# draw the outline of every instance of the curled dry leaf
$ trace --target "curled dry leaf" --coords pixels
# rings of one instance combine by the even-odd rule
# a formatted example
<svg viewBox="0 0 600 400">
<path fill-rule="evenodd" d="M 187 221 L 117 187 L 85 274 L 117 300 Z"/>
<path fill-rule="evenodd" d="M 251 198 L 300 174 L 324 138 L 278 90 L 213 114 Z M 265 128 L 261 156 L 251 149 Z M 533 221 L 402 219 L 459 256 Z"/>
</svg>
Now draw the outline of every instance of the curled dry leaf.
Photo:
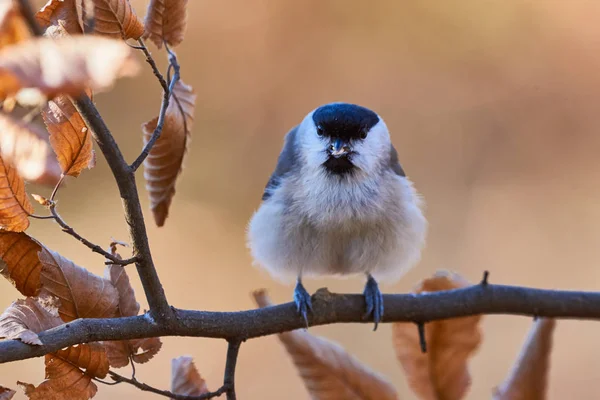
<svg viewBox="0 0 600 400">
<path fill-rule="evenodd" d="M 320 337 L 314 336 L 303 330 L 280 333 L 278 336 L 286 348 L 304 381 L 312 399 L 319 400 L 389 400 L 398 399 L 397 393 L 393 385 L 383 377 L 363 364 L 337 344 Z M 265 291 L 261 290 L 253 293 L 256 303 L 261 307 L 266 307 L 272 305 Z"/>
<path fill-rule="evenodd" d="M 209 392 L 205 381 L 201 376 L 194 364 L 192 357 L 188 356 L 181 356 L 172 360 L 171 392 L 179 395 L 198 396 Z"/>
<path fill-rule="evenodd" d="M 94 90 L 105 90 L 111 87 L 117 78 L 125 76 L 134 76 L 138 71 L 139 67 L 129 46 L 121 41 L 97 37 L 78 36 L 58 39 L 42 38 L 33 39 L 4 49 L 0 51 L 0 99 L 16 93 L 23 88 L 35 87 L 48 96 L 53 97 L 58 94 L 79 95 L 87 88 Z"/>
<path fill-rule="evenodd" d="M 83 33 L 83 24 L 81 19 L 77 12 L 76 4 L 76 0 L 48 0 L 46 4 L 34 15 L 42 28 L 59 27 L 61 32 L 65 32 L 72 35 Z M 47 29 L 46 34 L 49 36 L 57 36 L 53 33 L 58 31 L 53 29 L 49 30 Z"/>
<path fill-rule="evenodd" d="M 43 266 L 41 276 L 42 290 L 60 299 L 61 305 L 59 313 L 63 321 L 68 322 L 80 318 L 110 318 L 116 316 L 119 299 L 118 292 L 111 282 L 90 272 L 55 252 L 43 247 L 38 255 Z"/>
<path fill-rule="evenodd" d="M 34 210 L 26 195 L 25 188 L 25 184 L 22 177 L 18 173 L 16 169 L 6 162 L 0 156 L 0 229 L 17 232 L 21 232 L 25 230 L 29 227 L 29 221 L 28 216 L 32 214 Z"/>
<path fill-rule="evenodd" d="M 467 365 L 468 360 L 479 346 L 482 340 L 479 325 L 482 316 L 467 317 L 436 321 L 425 324 L 425 331 L 427 347 L 427 354 L 421 352 L 417 327 L 412 323 L 394 323 L 392 327 L 394 348 L 398 359 L 404 370 L 410 386 L 420 399 L 431 400 L 457 400 L 463 398 L 470 386 L 471 380 Z M 459 275 L 439 272 L 432 277 L 421 282 L 415 290 L 416 293 L 432 292 L 460 288 L 470 285 Z"/>
<path fill-rule="evenodd" d="M 154 145 L 144 163 L 144 175 L 155 221 L 158 226 L 163 226 L 168 215 L 170 205 L 175 192 L 175 183 L 182 169 L 184 157 L 190 139 L 196 96 L 192 88 L 179 80 L 174 87 L 173 94 L 166 111 L 164 124 L 161 135 Z M 155 118 L 143 125 L 144 144 L 147 144 L 157 126 L 158 118 Z"/>
<path fill-rule="evenodd" d="M 494 396 L 494 400 L 542 400 L 546 399 L 547 388 L 548 384 L 548 375 L 552 345 L 552 337 L 555 326 L 555 319 L 539 319 L 533 323 L 532 329 L 514 366 L 512 371 L 506 381 L 495 390 Z"/>
<path fill-rule="evenodd" d="M 12 283 L 20 293 L 26 296 L 36 296 L 41 286 L 40 276 L 42 268 L 42 264 L 39 259 L 38 254 L 42 248 L 41 244 L 26 234 L 13 232 L 0 231 L 0 258 L 2 261 L 0 264 L 0 273 Z"/>
<path fill-rule="evenodd" d="M 46 380 L 36 387 L 30 384 L 19 382 L 28 397 L 33 400 L 87 400 L 93 397 L 97 391 L 97 386 L 92 382 L 92 378 L 105 378 L 109 369 L 108 361 L 102 345 L 96 343 L 73 346 L 55 353 L 49 354 L 45 356 L 46 374 Z"/>
<path fill-rule="evenodd" d="M 11 400 L 16 393 L 15 391 L 5 387 L 1 386 L 0 387 L 0 400 Z"/>
<path fill-rule="evenodd" d="M 118 39 L 139 39 L 144 33 L 144 27 L 142 23 L 136 15 L 129 1 L 130 0 L 92 0 L 94 7 L 95 24 L 94 31 L 96 33 Z"/>
<path fill-rule="evenodd" d="M 183 41 L 185 31 L 187 23 L 187 0 L 151 0 L 144 20 L 145 32 L 144 37 L 150 39 L 158 48 L 162 47 L 163 42 L 167 42 L 170 46 L 176 46 Z"/>
<path fill-rule="evenodd" d="M 17 7 L 17 2 L 9 0 L 0 1 L 0 49 L 17 43 L 25 40 L 31 37 L 31 34 L 26 24 Z"/>
<path fill-rule="evenodd" d="M 55 185 L 60 178 L 61 171 L 55 156 L 47 140 L 47 133 L 36 125 L 26 123 L 20 120 L 16 120 L 7 115 L 0 113 L 0 155 L 5 162 L 10 164 L 15 167 L 20 176 L 29 181 L 37 183 L 42 183 L 50 185 Z"/>
<path fill-rule="evenodd" d="M 20 339 L 22 342 L 33 345 L 43 345 L 36 334 L 60 325 L 63 323 L 58 314 L 58 300 L 49 296 L 42 296 L 40 297 L 28 297 L 24 300 L 18 300 L 12 303 L 0 317 L 0 337 L 11 339 Z"/>
<path fill-rule="evenodd" d="M 66 96 L 58 96 L 49 102 L 42 112 L 42 116 L 45 123 L 50 134 L 50 142 L 57 156 L 62 170 L 64 174 L 76 177 L 81 173 L 83 169 L 94 167 L 94 155 L 91 131 L 85 123 L 82 117 L 76 110 L 71 100 Z"/>
</svg>

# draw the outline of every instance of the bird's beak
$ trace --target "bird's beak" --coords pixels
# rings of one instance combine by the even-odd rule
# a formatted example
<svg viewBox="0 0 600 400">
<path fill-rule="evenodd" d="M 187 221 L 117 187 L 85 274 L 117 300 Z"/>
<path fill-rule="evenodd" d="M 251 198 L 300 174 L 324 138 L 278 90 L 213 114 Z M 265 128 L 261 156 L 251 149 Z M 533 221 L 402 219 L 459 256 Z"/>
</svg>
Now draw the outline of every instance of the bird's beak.
<svg viewBox="0 0 600 400">
<path fill-rule="evenodd" d="M 347 143 L 341 139 L 337 138 L 332 141 L 330 146 L 329 148 L 330 154 L 336 158 L 338 158 L 347 155 L 350 151 L 350 149 Z"/>
</svg>

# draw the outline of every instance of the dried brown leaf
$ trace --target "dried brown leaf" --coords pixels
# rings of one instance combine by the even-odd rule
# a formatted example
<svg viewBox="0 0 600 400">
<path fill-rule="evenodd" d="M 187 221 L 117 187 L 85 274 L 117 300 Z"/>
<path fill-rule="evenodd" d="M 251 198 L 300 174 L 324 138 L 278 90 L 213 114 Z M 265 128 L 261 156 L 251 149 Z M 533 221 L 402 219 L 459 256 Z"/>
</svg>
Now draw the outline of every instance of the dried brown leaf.
<svg viewBox="0 0 600 400">
<path fill-rule="evenodd" d="M 59 31 L 63 31 L 69 34 L 79 34 L 83 33 L 82 26 L 82 22 L 77 12 L 76 4 L 76 0 L 49 0 L 35 15 L 38 22 L 43 28 L 60 27 Z M 47 36 L 51 36 L 54 37 L 63 35 L 57 35 L 51 32 L 55 32 L 57 31 L 47 31 Z"/>
<path fill-rule="evenodd" d="M 190 138 L 196 97 L 192 88 L 179 80 L 173 89 L 173 96 L 166 111 L 165 121 L 162 132 L 144 163 L 144 176 L 146 180 L 146 187 L 149 193 L 151 207 L 157 227 L 163 226 L 168 215 L 170 205 L 175 192 L 176 181 L 182 170 L 184 158 Z M 158 118 L 155 118 L 143 125 L 144 139 L 144 145 L 148 142 L 157 126 Z"/>
<path fill-rule="evenodd" d="M 103 342 L 105 346 L 108 358 L 111 366 L 116 368 L 120 368 L 128 365 L 130 358 L 137 363 L 144 363 L 150 360 L 162 348 L 162 343 L 159 338 L 145 338 L 143 339 L 116 341 L 109 341 Z M 104 275 L 105 279 L 109 280 L 117 290 L 119 295 L 118 316 L 135 316 L 139 314 L 140 306 L 135 297 L 135 293 L 125 270 L 121 265 L 110 264 L 106 267 Z M 116 251 L 116 247 L 113 243 L 111 247 L 111 253 L 120 259 L 120 255 Z"/>
<path fill-rule="evenodd" d="M 93 397 L 97 391 L 97 386 L 92 382 L 92 378 L 104 378 L 107 374 L 109 367 L 105 352 L 102 346 L 97 343 L 86 344 L 73 346 L 59 352 L 46 355 L 45 359 L 46 369 L 46 380 L 36 387 L 32 385 L 20 382 L 18 384 L 23 387 L 27 396 L 33 400 L 87 400 Z"/>
<path fill-rule="evenodd" d="M 34 87 L 50 97 L 60 94 L 79 95 L 87 88 L 94 90 L 105 90 L 111 87 L 117 78 L 125 76 L 134 76 L 138 71 L 139 67 L 134 58 L 131 48 L 121 41 L 98 37 L 89 37 L 80 35 L 75 37 L 67 37 L 56 40 L 49 38 L 37 38 L 0 50 L 0 98 L 15 94 L 22 88 Z"/>
<path fill-rule="evenodd" d="M 152 0 L 149 4 L 146 16 L 144 20 L 145 32 L 144 37 L 150 39 L 158 48 L 162 47 L 163 42 L 167 42 L 171 46 L 176 46 L 183 41 L 185 31 L 187 23 L 187 0 Z"/>
<path fill-rule="evenodd" d="M 303 330 L 282 333 L 278 335 L 292 359 L 299 372 L 312 399 L 319 400 L 386 400 L 398 399 L 397 393 L 393 385 L 382 376 L 365 365 L 337 344 L 321 337 L 314 336 Z M 264 290 L 253 292 L 256 303 L 261 307 L 271 306 L 271 302 Z"/>
<path fill-rule="evenodd" d="M 19 339 L 25 343 L 33 345 L 42 345 L 37 334 L 48 329 L 61 325 L 63 323 L 58 314 L 58 299 L 46 296 L 40 297 L 28 297 L 24 300 L 18 300 L 12 303 L 10 307 L 6 309 L 0 317 L 0 337 L 11 339 Z"/>
<path fill-rule="evenodd" d="M 43 248 L 36 240 L 24 233 L 0 231 L 0 273 L 12 283 L 17 289 L 21 293 L 26 296 L 36 296 L 41 286 L 40 276 L 42 268 L 42 264 L 39 259 L 38 253 Z"/>
<path fill-rule="evenodd" d="M 15 391 L 8 388 L 6 388 L 2 386 L 0 386 L 0 400 L 11 400 L 16 393 Z"/>
<path fill-rule="evenodd" d="M 71 100 L 66 96 L 58 96 L 49 102 L 42 112 L 42 116 L 50 134 L 50 142 L 57 156 L 62 170 L 64 174 L 77 177 L 84 169 L 93 167 L 94 163 L 94 155 L 91 131 L 75 108 Z"/>
<path fill-rule="evenodd" d="M 29 227 L 29 221 L 28 216 L 32 214 L 34 210 L 28 199 L 25 190 L 25 184 L 22 177 L 18 173 L 16 169 L 6 162 L 0 156 L 0 228 L 8 231 L 21 232 L 25 230 Z"/>
<path fill-rule="evenodd" d="M 495 390 L 494 396 L 494 400 L 542 400 L 546 399 L 548 384 L 548 373 L 550 365 L 550 356 L 552 348 L 552 337 L 555 326 L 555 320 L 543 318 L 535 321 L 529 335 L 517 360 L 509 376 L 502 385 Z"/>
<path fill-rule="evenodd" d="M 80 318 L 108 318 L 116 316 L 119 297 L 117 290 L 108 280 L 93 274 L 57 253 L 43 247 L 38 255 L 43 266 L 41 276 L 42 290 L 60 299 L 61 303 L 59 313 L 63 321 L 68 322 Z"/>
<path fill-rule="evenodd" d="M 136 15 L 129 1 L 130 0 L 92 0 L 95 6 L 94 10 L 95 18 L 95 25 L 94 32 L 103 35 L 118 39 L 139 39 L 144 33 L 144 27 L 142 23 Z"/>
<path fill-rule="evenodd" d="M 172 360 L 171 392 L 175 394 L 193 396 L 198 396 L 209 392 L 205 381 L 201 376 L 194 364 L 192 357 L 186 356 L 181 356 Z"/>
<path fill-rule="evenodd" d="M 402 366 L 410 386 L 420 399 L 433 400 L 457 400 L 463 398 L 470 386 L 471 380 L 467 365 L 468 360 L 479 346 L 482 340 L 479 324 L 482 316 L 467 317 L 436 321 L 425 324 L 425 331 L 427 347 L 427 353 L 423 354 L 420 349 L 418 331 L 414 323 L 394 323 L 392 327 L 394 348 L 398 359 Z M 432 292 L 460 288 L 470 284 L 458 275 L 442 272 L 438 272 L 432 277 L 421 282 L 415 290 L 416 293 Z"/>
<path fill-rule="evenodd" d="M 60 178 L 61 171 L 55 156 L 47 140 L 47 133 L 36 125 L 30 124 L 23 121 L 14 119 L 7 115 L 0 113 L 0 155 L 5 162 L 15 167 L 20 176 L 29 181 L 37 183 L 56 184 Z"/>
<path fill-rule="evenodd" d="M 21 15 L 16 5 L 15 1 L 5 0 L 0 3 L 0 49 L 17 43 L 25 40 L 31 37 L 31 34 L 24 19 Z"/>
</svg>

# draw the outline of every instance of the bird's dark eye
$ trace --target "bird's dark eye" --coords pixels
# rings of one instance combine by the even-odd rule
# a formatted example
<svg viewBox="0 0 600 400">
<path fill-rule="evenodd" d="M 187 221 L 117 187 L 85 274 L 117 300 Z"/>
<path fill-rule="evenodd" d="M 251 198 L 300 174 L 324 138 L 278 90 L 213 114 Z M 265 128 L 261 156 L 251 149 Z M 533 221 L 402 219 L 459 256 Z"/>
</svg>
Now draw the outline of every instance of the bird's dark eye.
<svg viewBox="0 0 600 400">
<path fill-rule="evenodd" d="M 319 136 L 323 136 L 324 134 L 324 128 L 321 126 L 319 125 L 316 127 L 317 131 L 317 135 Z"/>
<path fill-rule="evenodd" d="M 363 129 L 360 133 L 360 138 L 364 140 L 367 137 L 368 133 L 366 129 Z"/>
</svg>

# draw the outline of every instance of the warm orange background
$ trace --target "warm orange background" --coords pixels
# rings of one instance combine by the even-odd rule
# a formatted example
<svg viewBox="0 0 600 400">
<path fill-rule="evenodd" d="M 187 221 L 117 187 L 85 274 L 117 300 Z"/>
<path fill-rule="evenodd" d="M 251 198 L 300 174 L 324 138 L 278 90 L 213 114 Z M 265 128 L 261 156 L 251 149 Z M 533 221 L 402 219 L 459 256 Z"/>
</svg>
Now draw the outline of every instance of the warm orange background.
<svg viewBox="0 0 600 400">
<path fill-rule="evenodd" d="M 291 301 L 292 287 L 281 286 L 253 267 L 245 245 L 244 228 L 259 203 L 262 189 L 275 164 L 285 132 L 315 106 L 332 101 L 356 102 L 373 108 L 386 119 L 404 167 L 427 201 L 430 235 L 422 263 L 397 284 L 383 289 L 388 292 L 406 292 L 414 283 L 441 268 L 453 269 L 475 283 L 488 268 L 493 282 L 551 288 L 598 290 L 600 221 L 600 136 L 596 130 L 600 119 L 600 3 L 594 0 L 456 0 L 383 0 L 225 1 L 190 0 L 187 39 L 178 49 L 184 80 L 197 90 L 198 101 L 190 151 L 166 227 L 157 229 L 147 211 L 150 238 L 157 267 L 170 301 L 177 307 L 211 310 L 239 310 L 253 307 L 250 291 L 266 286 L 275 302 Z M 101 154 L 96 169 L 85 172 L 60 193 L 60 212 L 71 225 L 91 240 L 106 245 L 111 238 L 127 240 L 119 197 Z M 599 323 L 562 321 L 557 325 L 550 377 L 550 399 L 596 399 L 600 372 Z M 275 336 L 246 342 L 241 349 L 237 385 L 240 399 L 305 399 L 309 396 Z M 97 96 L 98 106 L 130 161 L 140 151 L 142 123 L 158 113 L 160 89 L 147 67 L 139 78 L 120 81 L 114 91 Z M 473 383 L 468 399 L 489 399 L 492 387 L 504 380 L 532 322 L 529 318 L 493 316 L 483 318 L 484 343 L 471 364 Z M 392 352 L 389 324 L 373 334 L 370 325 L 335 325 L 310 330 L 339 342 L 371 367 L 387 375 L 398 388 L 401 399 L 414 399 Z M 222 340 L 165 338 L 163 350 L 150 364 L 139 367 L 138 378 L 161 388 L 169 387 L 170 358 L 190 353 L 213 390 L 220 386 L 226 346 Z M 34 221 L 30 233 L 52 248 L 101 275 L 104 261 L 47 221 Z M 43 378 L 42 359 L 0 365 L 0 384 L 13 387 L 17 379 L 38 384 Z M 361 292 L 362 279 L 306 281 L 309 291 L 327 285 L 332 291 Z M 100 388 L 98 399 L 159 398 L 121 385 Z M 0 305 L 5 308 L 19 295 L 6 281 L 0 281 Z M 144 16 L 146 1 L 135 0 L 138 15 Z M 140 302 L 145 305 L 136 275 L 131 273 Z M 163 54 L 151 47 L 163 66 Z M 144 210 L 149 209 L 143 192 Z"/>
</svg>

